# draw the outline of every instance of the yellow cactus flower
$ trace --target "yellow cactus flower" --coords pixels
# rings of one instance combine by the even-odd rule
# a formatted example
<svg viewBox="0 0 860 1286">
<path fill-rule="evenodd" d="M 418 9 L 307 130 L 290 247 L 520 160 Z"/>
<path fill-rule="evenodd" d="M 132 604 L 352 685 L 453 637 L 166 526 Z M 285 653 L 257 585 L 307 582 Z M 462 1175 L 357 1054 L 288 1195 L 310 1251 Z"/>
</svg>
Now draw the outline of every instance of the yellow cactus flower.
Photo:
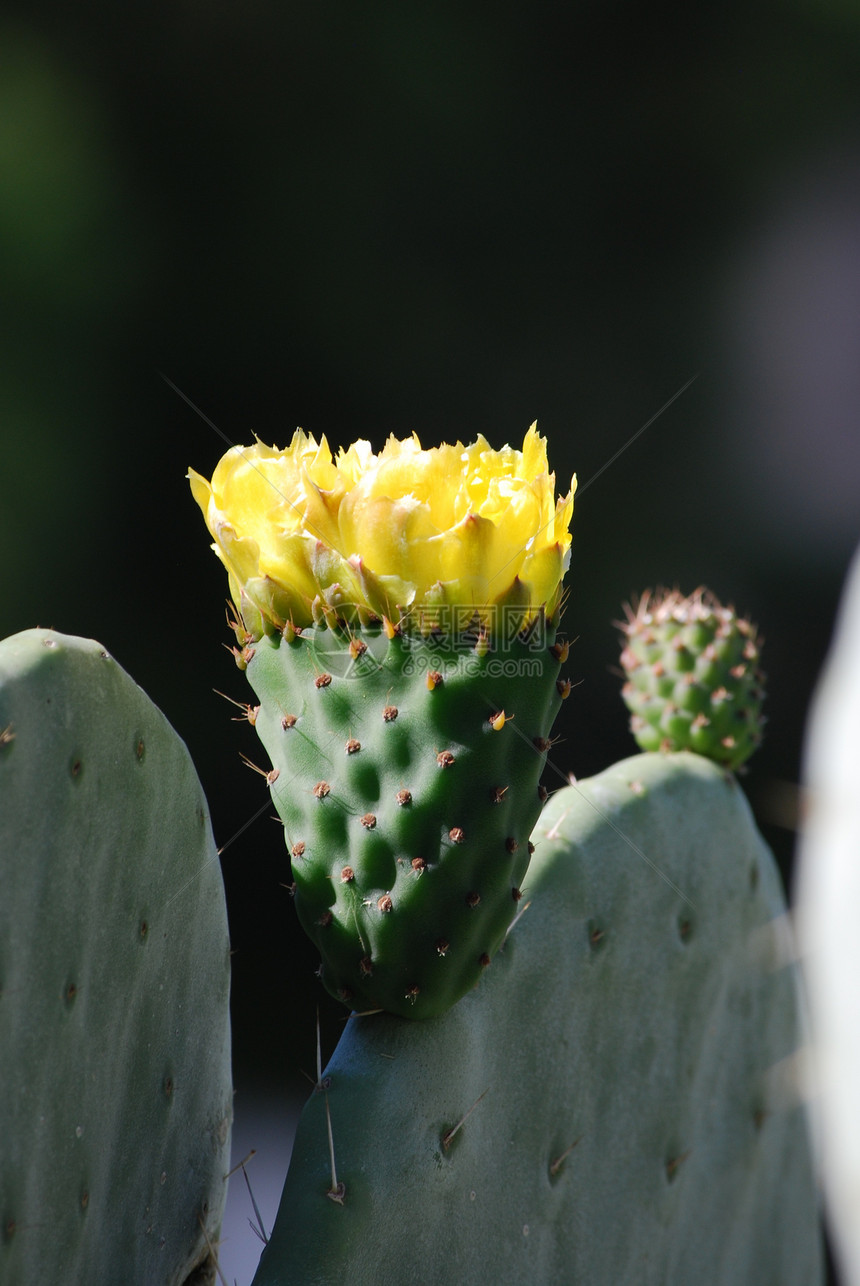
<svg viewBox="0 0 860 1286">
<path fill-rule="evenodd" d="M 327 444 L 300 430 L 283 452 L 259 442 L 248 448 L 233 448 L 220 460 L 210 482 L 189 469 L 191 487 L 215 542 L 213 548 L 227 568 L 232 596 L 250 629 L 309 624 L 323 615 L 381 617 L 400 624 L 457 626 L 476 619 L 491 629 L 499 605 L 511 605 L 521 626 L 543 610 L 551 617 L 559 602 L 562 578 L 568 565 L 575 476 L 568 495 L 555 500 L 555 476 L 548 471 L 546 443 L 532 424 L 519 451 L 508 446 L 494 451 L 482 436 L 466 448 L 460 443 L 424 450 L 415 434 L 401 441 L 391 436 L 378 455 L 362 440 L 333 456 Z"/>
</svg>

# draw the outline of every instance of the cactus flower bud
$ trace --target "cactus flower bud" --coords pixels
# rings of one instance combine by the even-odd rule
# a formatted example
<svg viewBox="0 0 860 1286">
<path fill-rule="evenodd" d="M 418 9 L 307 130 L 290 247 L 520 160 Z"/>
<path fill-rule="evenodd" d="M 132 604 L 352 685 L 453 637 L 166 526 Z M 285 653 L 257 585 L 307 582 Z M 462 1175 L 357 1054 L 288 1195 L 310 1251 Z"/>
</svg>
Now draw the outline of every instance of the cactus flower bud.
<svg viewBox="0 0 860 1286">
<path fill-rule="evenodd" d="M 624 640 L 621 661 L 627 679 L 621 693 L 631 715 L 631 729 L 641 749 L 671 751 L 688 750 L 707 756 L 731 771 L 739 770 L 761 741 L 763 724 L 764 677 L 760 668 L 760 644 L 755 626 L 702 587 L 685 599 L 677 590 L 643 594 L 636 609 L 626 606 L 626 621 L 618 623 Z"/>
</svg>

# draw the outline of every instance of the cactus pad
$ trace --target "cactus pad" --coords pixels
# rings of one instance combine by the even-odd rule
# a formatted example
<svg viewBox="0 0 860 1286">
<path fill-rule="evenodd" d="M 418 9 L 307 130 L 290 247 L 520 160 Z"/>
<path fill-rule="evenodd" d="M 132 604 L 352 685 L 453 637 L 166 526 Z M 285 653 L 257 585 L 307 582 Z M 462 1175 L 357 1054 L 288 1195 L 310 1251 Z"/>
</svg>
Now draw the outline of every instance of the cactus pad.
<svg viewBox="0 0 860 1286">
<path fill-rule="evenodd" d="M 860 960 L 860 763 L 857 731 L 860 718 L 860 552 L 856 553 L 849 572 L 826 665 L 819 680 L 809 720 L 804 755 L 804 787 L 796 913 L 809 1000 L 812 1058 L 817 1090 L 814 1101 L 822 1178 L 840 1283 L 860 1283 L 860 994 L 857 983 Z"/>
<path fill-rule="evenodd" d="M 762 725 L 763 677 L 758 665 L 760 649 L 755 627 L 701 588 L 686 599 L 676 591 L 643 595 L 635 612 L 628 606 L 622 627 L 624 646 L 621 658 L 627 680 L 621 693 L 631 713 L 631 729 L 641 750 L 693 750 L 733 771 L 743 764 L 760 742 Z"/>
<path fill-rule="evenodd" d="M 0 643 L 0 1207 L 0 1281 L 18 1286 L 43 1286 L 47 1283 L 100 1283 L 111 1286 L 179 1286 L 196 1270 L 195 1282 L 211 1281 L 210 1244 L 217 1239 L 225 1193 L 232 1108 L 228 1011 L 229 949 L 223 889 L 206 804 L 186 748 L 159 711 L 98 643 L 33 629 Z"/>
<path fill-rule="evenodd" d="M 530 903 L 481 985 L 441 1018 L 411 1025 L 386 1015 L 353 1016 L 300 1122 L 278 1218 L 254 1285 L 397 1286 L 404 1281 L 642 1285 L 695 1282 L 702 1286 L 815 1286 L 823 1280 L 816 1194 L 804 1117 L 785 1072 L 799 1039 L 796 977 L 784 952 L 785 906 L 776 868 L 735 781 L 699 756 L 639 755 L 555 795 L 538 823 L 526 892 Z"/>
<path fill-rule="evenodd" d="M 299 919 L 323 955 L 322 978 L 330 992 L 355 1009 L 383 1009 L 416 1019 L 440 1014 L 485 974 L 517 910 L 530 854 L 529 837 L 546 793 L 539 785 L 555 714 L 570 684 L 558 676 L 567 646 L 554 644 L 554 632 L 512 640 L 502 649 L 481 638 L 467 646 L 458 636 L 429 640 L 381 626 L 358 633 L 321 627 L 263 637 L 245 649 L 247 675 L 261 703 L 252 717 L 274 767 L 267 778 L 284 825 Z"/>
</svg>

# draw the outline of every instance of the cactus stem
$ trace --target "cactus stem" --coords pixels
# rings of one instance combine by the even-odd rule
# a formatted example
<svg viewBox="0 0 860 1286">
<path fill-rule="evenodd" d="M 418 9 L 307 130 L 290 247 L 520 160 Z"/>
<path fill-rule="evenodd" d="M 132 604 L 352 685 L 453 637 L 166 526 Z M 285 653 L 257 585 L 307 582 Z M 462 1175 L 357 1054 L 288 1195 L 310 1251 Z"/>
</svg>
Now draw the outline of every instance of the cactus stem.
<svg viewBox="0 0 860 1286">
<path fill-rule="evenodd" d="M 290 648 L 270 632 L 260 641 L 252 675 L 257 698 L 265 694 L 257 730 L 282 772 L 274 796 L 288 821 L 287 848 L 300 837 L 307 845 L 303 860 L 293 859 L 298 916 L 326 958 L 324 983 L 334 994 L 344 982 L 353 988 L 355 1008 L 381 1004 L 408 1019 L 429 1016 L 458 989 L 471 990 L 481 973 L 477 963 L 483 950 L 493 957 L 509 920 L 520 907 L 509 898 L 510 885 L 525 878 L 527 840 L 540 808 L 535 793 L 544 759 L 535 758 L 530 738 L 542 730 L 550 746 L 550 717 L 561 703 L 555 686 L 561 678 L 546 636 L 520 681 L 499 687 L 493 671 L 475 665 L 476 689 L 464 700 L 460 673 L 448 668 L 449 644 L 440 638 L 437 651 L 430 622 L 423 641 L 430 664 L 406 667 L 410 649 L 397 636 L 387 645 L 382 627 L 374 636 L 382 654 L 368 634 L 366 659 L 353 666 L 352 676 L 367 672 L 353 692 L 346 693 L 343 676 L 350 666 L 348 625 L 333 637 L 318 624 Z M 434 939 L 421 924 L 422 947 L 413 969 L 391 970 L 390 963 L 409 944 L 411 928 L 426 903 L 431 934 L 453 934 L 445 971 L 434 966 Z M 285 710 L 295 712 L 299 745 L 280 737 L 278 724 Z M 320 671 L 332 664 L 331 696 L 314 697 Z M 363 981 L 358 963 L 366 953 L 375 959 L 373 980 Z M 321 932 L 315 921 L 330 904 L 335 915 L 332 927 Z M 472 916 L 464 899 L 470 890 L 480 891 L 479 915 Z M 327 771 L 328 796 L 313 788 L 318 773 Z M 382 913 L 377 899 L 390 894 L 396 915 Z M 403 996 L 411 981 L 422 989 L 414 1004 Z M 445 913 L 445 889 L 454 884 L 450 922 Z M 287 790 L 287 767 L 305 779 Z M 491 736 L 515 717 L 507 738 Z M 359 949 L 358 932 L 366 927 L 368 950 Z M 354 872 L 353 882 L 340 878 L 345 862 Z M 535 629 L 529 645 L 533 652 L 542 631 Z M 467 641 L 473 643 L 479 627 L 474 624 Z"/>
</svg>

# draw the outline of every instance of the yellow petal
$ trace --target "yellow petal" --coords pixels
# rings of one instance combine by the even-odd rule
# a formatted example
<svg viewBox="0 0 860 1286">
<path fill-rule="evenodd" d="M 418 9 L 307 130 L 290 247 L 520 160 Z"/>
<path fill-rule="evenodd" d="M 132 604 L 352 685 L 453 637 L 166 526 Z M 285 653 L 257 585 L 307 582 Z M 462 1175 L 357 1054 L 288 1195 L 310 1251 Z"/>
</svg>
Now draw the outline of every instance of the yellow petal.
<svg viewBox="0 0 860 1286">
<path fill-rule="evenodd" d="M 531 480 L 548 473 L 547 448 L 546 440 L 537 432 L 537 422 L 534 421 L 525 435 L 522 452 L 523 460 L 522 477 Z"/>
<path fill-rule="evenodd" d="M 555 500 L 555 476 L 548 471 L 546 441 L 531 424 L 520 451 L 509 446 L 494 451 L 482 436 L 465 447 L 459 442 L 424 451 L 416 435 L 388 439 L 378 456 L 363 439 L 333 457 L 327 442 L 298 429 L 283 452 L 258 441 L 250 448 L 231 448 L 215 468 L 211 483 L 189 469 L 189 482 L 228 571 L 233 598 L 277 625 L 291 612 L 298 624 L 314 618 L 317 604 L 323 621 L 349 603 L 363 621 L 371 613 L 426 621 L 444 609 L 465 627 L 474 614 L 486 621 L 500 602 L 521 609 L 524 621 L 559 598 L 561 578 L 568 563 L 575 477 L 569 495 Z"/>
</svg>

